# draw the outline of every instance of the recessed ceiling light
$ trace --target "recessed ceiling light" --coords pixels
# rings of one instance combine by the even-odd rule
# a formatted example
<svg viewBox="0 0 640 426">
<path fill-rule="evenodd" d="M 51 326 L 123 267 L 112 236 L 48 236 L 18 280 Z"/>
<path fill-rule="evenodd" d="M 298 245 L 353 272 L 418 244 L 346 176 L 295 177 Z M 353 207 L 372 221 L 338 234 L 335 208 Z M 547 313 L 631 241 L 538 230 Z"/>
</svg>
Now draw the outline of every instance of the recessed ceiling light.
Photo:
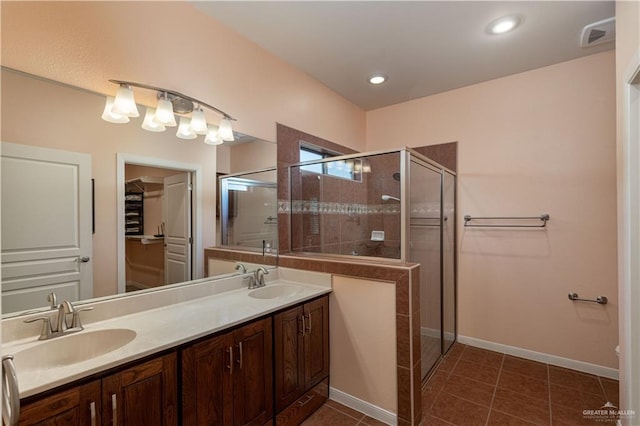
<svg viewBox="0 0 640 426">
<path fill-rule="evenodd" d="M 387 76 L 383 74 L 374 74 L 370 76 L 368 80 L 371 84 L 378 85 L 384 83 L 386 80 L 387 82 Z"/>
<path fill-rule="evenodd" d="M 510 31 L 514 29 L 519 25 L 521 20 L 518 16 L 506 16 L 493 21 L 487 28 L 487 32 L 490 34 L 503 34 Z"/>
</svg>

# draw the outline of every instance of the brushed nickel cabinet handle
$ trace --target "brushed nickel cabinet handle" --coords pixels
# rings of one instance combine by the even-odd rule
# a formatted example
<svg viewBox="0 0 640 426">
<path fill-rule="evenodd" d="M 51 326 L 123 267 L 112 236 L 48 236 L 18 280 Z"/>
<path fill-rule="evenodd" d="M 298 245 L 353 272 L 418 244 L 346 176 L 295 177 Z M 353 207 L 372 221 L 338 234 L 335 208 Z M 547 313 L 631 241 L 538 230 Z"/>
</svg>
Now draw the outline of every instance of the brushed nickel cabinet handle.
<svg viewBox="0 0 640 426">
<path fill-rule="evenodd" d="M 96 408 L 95 403 L 93 400 L 90 404 L 90 413 L 91 423 L 90 421 L 91 426 L 96 426 Z"/>
<path fill-rule="evenodd" d="M 243 367 L 243 349 L 242 342 L 239 342 L 238 346 L 239 350 L 239 368 L 242 369 Z"/>
<path fill-rule="evenodd" d="M 233 346 L 229 346 L 229 347 L 227 350 L 229 354 L 229 365 L 227 365 L 227 367 L 230 371 L 230 374 L 233 374 L 233 365 L 234 361 L 233 356 Z"/>
<path fill-rule="evenodd" d="M 117 397 L 115 393 L 111 395 L 112 413 L 112 424 L 113 426 L 117 426 Z"/>
<path fill-rule="evenodd" d="M 302 315 L 298 318 L 302 321 L 302 330 L 298 333 L 301 334 L 303 337 L 306 333 L 305 317 L 306 316 Z"/>
<path fill-rule="evenodd" d="M 311 316 L 311 312 L 308 312 L 308 326 L 307 331 L 310 335 L 312 331 L 312 326 L 311 321 L 312 323 Z"/>
</svg>

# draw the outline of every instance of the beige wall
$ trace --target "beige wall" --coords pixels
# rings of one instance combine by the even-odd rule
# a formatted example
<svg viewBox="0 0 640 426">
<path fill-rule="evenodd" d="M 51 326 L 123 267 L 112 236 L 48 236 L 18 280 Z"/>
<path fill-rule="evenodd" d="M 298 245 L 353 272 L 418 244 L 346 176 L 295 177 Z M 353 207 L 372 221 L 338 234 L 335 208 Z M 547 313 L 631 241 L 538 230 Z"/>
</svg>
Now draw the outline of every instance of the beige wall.
<svg viewBox="0 0 640 426">
<path fill-rule="evenodd" d="M 364 148 L 365 113 L 317 81 L 275 57 L 186 2 L 46 2 L 2 2 L 2 65 L 103 93 L 114 94 L 117 88 L 108 79 L 128 80 L 176 90 L 218 107 L 238 119 L 234 130 L 270 141 L 276 141 L 276 121 L 354 148 Z M 207 115 L 215 123 L 220 117 L 207 111 Z"/>
<path fill-rule="evenodd" d="M 640 1 L 616 1 L 616 61 L 617 117 L 618 175 L 618 201 L 619 257 L 620 327 L 620 409 L 633 409 L 640 414 L 640 308 L 637 302 L 640 298 L 640 271 L 638 257 L 640 253 L 640 230 L 637 220 L 640 185 L 637 180 L 639 163 L 638 156 L 638 134 L 632 139 L 627 132 L 629 109 L 625 99 L 625 94 L 631 74 L 640 67 Z M 636 133 L 640 126 L 636 112 Z M 635 202 L 630 203 L 629 192 Z M 639 82 L 636 86 L 636 93 L 640 86 Z"/>
<path fill-rule="evenodd" d="M 459 228 L 459 334 L 474 338 L 609 367 L 618 368 L 616 355 L 618 310 L 616 280 L 615 108 L 614 53 L 611 51 L 368 112 L 367 117 L 367 150 L 377 150 L 401 143 L 410 146 L 428 145 L 451 140 L 459 141 L 458 174 L 458 223 L 462 224 L 462 215 L 489 216 L 528 216 L 549 213 L 551 218 L 547 230 L 491 230 Z M 608 296 L 610 303 L 606 306 L 571 302 L 566 297 L 571 291 L 585 297 Z"/>
<path fill-rule="evenodd" d="M 152 133 L 140 129 L 140 119 L 134 124 L 114 124 L 103 121 L 100 117 L 104 104 L 104 97 L 8 72 L 2 71 L 2 125 L 0 136 L 3 141 L 87 153 L 92 155 L 92 175 L 95 180 L 95 216 L 96 226 L 93 242 L 94 297 L 117 293 L 117 282 L 116 153 L 127 153 L 203 165 L 203 223 L 202 236 L 204 246 L 213 245 L 215 209 L 215 172 L 216 152 L 215 148 L 196 141 L 185 141 L 177 139 L 174 132 Z"/>
<path fill-rule="evenodd" d="M 238 119 L 233 129 L 267 140 L 276 141 L 276 121 L 322 135 L 346 145 L 360 148 L 364 147 L 365 113 L 305 74 L 277 59 L 184 2 L 2 2 L 1 65 L 112 96 L 118 88 L 107 79 L 130 80 L 172 89 L 197 97 L 226 111 Z M 100 120 L 105 97 L 37 82 L 27 83 L 18 75 L 2 72 L 2 141 L 37 145 L 93 154 L 93 175 L 96 180 L 96 233 L 94 237 L 94 296 L 116 292 L 116 153 L 120 152 L 203 165 L 204 172 L 202 237 L 204 247 L 215 245 L 215 198 L 216 148 L 203 145 L 201 138 L 191 141 L 178 140 L 172 130 L 160 134 L 142 131 L 138 125 L 118 125 Z M 143 92 L 136 92 L 138 103 L 152 102 Z M 210 120 L 215 123 L 220 117 L 207 112 Z"/>
<path fill-rule="evenodd" d="M 395 308 L 396 304 L 394 283 L 364 280 L 334 275 L 332 279 L 333 291 L 330 296 L 330 365 L 331 387 L 393 413 L 397 413 L 396 342 Z"/>
</svg>

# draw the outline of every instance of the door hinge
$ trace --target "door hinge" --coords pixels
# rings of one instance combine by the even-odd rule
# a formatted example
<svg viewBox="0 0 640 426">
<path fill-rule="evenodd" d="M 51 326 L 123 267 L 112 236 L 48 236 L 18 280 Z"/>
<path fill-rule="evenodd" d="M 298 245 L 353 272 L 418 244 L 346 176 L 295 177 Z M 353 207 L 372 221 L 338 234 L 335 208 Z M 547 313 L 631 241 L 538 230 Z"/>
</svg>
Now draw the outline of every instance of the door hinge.
<svg viewBox="0 0 640 426">
<path fill-rule="evenodd" d="M 193 185 L 191 184 L 188 185 L 188 190 L 191 191 L 193 190 Z"/>
<path fill-rule="evenodd" d="M 192 237 L 189 237 L 189 241 L 188 239 L 189 244 L 192 244 Z"/>
</svg>

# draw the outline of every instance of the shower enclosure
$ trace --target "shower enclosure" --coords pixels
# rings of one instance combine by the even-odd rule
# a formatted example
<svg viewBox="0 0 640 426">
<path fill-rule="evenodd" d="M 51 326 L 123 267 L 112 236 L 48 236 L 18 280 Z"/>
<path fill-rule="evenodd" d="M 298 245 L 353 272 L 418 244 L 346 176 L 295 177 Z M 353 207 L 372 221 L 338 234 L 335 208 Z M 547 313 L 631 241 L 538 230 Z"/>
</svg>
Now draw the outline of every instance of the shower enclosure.
<svg viewBox="0 0 640 426">
<path fill-rule="evenodd" d="M 219 178 L 221 241 L 222 245 L 257 251 L 262 251 L 263 255 L 267 253 L 277 253 L 278 230 L 277 225 L 277 207 L 276 203 L 277 195 L 277 176 L 275 167 L 266 169 L 223 176 Z"/>
<path fill-rule="evenodd" d="M 420 264 L 421 359 L 423 380 L 456 339 L 456 177 L 455 173 L 411 149 L 403 149 L 332 157 L 297 164 L 289 167 L 291 228 L 291 248 L 293 252 L 319 253 L 343 256 L 368 256 Z"/>
</svg>

